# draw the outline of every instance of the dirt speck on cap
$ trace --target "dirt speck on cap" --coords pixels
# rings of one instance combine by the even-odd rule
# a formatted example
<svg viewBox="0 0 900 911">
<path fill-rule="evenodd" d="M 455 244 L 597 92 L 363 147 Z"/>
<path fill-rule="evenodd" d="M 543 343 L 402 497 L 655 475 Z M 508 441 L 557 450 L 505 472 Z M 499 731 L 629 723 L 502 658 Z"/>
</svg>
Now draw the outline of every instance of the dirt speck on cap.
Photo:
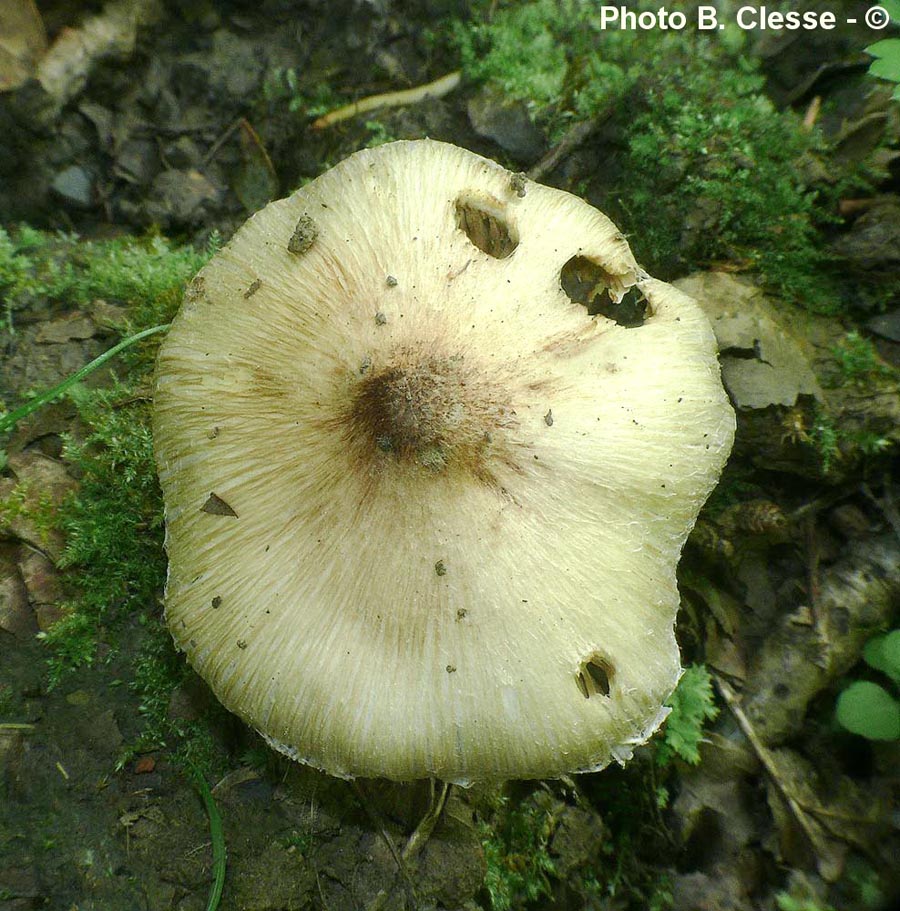
<svg viewBox="0 0 900 911">
<path fill-rule="evenodd" d="M 318 236 L 318 228 L 312 218 L 308 215 L 304 214 L 299 218 L 296 226 L 287 246 L 289 252 L 296 255 L 301 255 L 306 253 L 314 244 Z"/>
</svg>

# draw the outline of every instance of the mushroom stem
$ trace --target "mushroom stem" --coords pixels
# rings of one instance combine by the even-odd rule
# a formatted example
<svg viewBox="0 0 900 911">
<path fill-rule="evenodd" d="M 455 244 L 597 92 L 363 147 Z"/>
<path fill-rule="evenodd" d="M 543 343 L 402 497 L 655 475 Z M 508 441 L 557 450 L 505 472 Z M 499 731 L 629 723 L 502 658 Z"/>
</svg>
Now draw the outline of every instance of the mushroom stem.
<svg viewBox="0 0 900 911">
<path fill-rule="evenodd" d="M 410 909 L 417 908 L 414 884 L 404 858 L 406 851 L 402 853 L 398 851 L 384 823 L 384 819 L 379 812 L 371 803 L 360 781 L 355 779 L 352 783 L 363 809 L 387 846 L 396 864 L 406 890 Z M 370 904 L 366 906 L 366 911 L 380 911 L 394 887 L 380 890 Z"/>
<path fill-rule="evenodd" d="M 429 804 L 425 813 L 408 840 L 402 851 L 398 852 L 388 832 L 379 812 L 370 803 L 361 782 L 354 780 L 353 786 L 367 815 L 378 830 L 397 864 L 399 874 L 404 881 L 410 908 L 417 908 L 414 886 L 407 862 L 413 860 L 429 840 L 444 810 L 452 784 L 431 778 L 429 782 Z M 366 907 L 366 911 L 381 911 L 392 890 L 382 889 Z"/>
<path fill-rule="evenodd" d="M 429 839 L 443 812 L 452 784 L 431 778 L 429 779 L 430 791 L 429 807 L 414 831 L 403 850 L 402 855 L 403 860 L 409 860 L 415 857 L 422 849 Z"/>
<path fill-rule="evenodd" d="M 527 175 L 531 180 L 538 181 L 554 169 L 572 152 L 587 141 L 611 116 L 615 109 L 616 105 L 610 103 L 588 120 L 577 122 L 564 134 L 560 141 L 549 150 L 532 168 L 528 170 Z"/>
</svg>

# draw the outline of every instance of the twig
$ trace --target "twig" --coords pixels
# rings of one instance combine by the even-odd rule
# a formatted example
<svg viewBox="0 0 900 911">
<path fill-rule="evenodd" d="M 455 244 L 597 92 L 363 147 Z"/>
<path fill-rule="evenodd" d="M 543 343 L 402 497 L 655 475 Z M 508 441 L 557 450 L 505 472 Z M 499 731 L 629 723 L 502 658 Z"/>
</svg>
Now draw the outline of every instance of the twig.
<svg viewBox="0 0 900 911">
<path fill-rule="evenodd" d="M 816 514 L 812 513 L 806 520 L 806 545 L 808 588 L 808 594 L 813 614 L 818 620 L 818 607 L 820 599 L 820 583 L 819 579 L 820 557 L 819 541 L 816 531 Z"/>
<path fill-rule="evenodd" d="M 240 117 L 230 124 L 218 137 L 202 160 L 202 167 L 207 168 L 212 162 L 221 148 L 241 126 L 245 119 Z"/>
<path fill-rule="evenodd" d="M 825 872 L 835 864 L 832 850 L 822 836 L 816 831 L 798 799 L 788 784 L 781 776 L 777 763 L 772 753 L 761 741 L 743 710 L 735 693 L 728 683 L 716 674 L 712 674 L 717 688 L 760 761 L 769 777 L 805 836 L 817 859 L 817 865 L 823 878 L 829 879 Z"/>
<path fill-rule="evenodd" d="M 811 132 L 816 123 L 820 114 L 822 99 L 820 95 L 814 96 L 807 109 L 802 122 L 803 131 Z"/>
<path fill-rule="evenodd" d="M 896 535 L 900 539 L 900 513 L 893 495 L 890 475 L 886 474 L 884 480 L 884 493 L 881 499 L 876 497 L 867 483 L 861 484 L 861 490 L 868 500 L 879 509 L 887 520 Z"/>
<path fill-rule="evenodd" d="M 332 111 L 316 119 L 312 124 L 313 130 L 320 130 L 363 113 L 386 107 L 399 107 L 422 102 L 429 99 L 443 97 L 456 89 L 461 80 L 461 72 L 456 70 L 430 83 L 409 89 L 368 96 Z"/>
<path fill-rule="evenodd" d="M 527 172 L 527 176 L 533 180 L 538 181 L 546 174 L 555 169 L 562 161 L 566 157 L 581 145 L 609 119 L 617 106 L 611 102 L 607 107 L 591 118 L 574 124 L 565 134 L 557 145 L 552 148 L 544 157 Z"/>
</svg>

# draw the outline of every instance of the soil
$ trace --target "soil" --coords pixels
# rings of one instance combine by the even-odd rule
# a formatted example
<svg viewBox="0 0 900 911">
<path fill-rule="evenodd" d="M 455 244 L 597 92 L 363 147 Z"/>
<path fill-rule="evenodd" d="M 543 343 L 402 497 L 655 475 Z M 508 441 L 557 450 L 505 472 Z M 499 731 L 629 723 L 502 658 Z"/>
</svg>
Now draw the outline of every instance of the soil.
<svg viewBox="0 0 900 911">
<path fill-rule="evenodd" d="M 632 849 L 668 877 L 668 906 L 676 909 L 889 908 L 899 894 L 898 743 L 865 740 L 835 727 L 832 706 L 847 679 L 873 674 L 859 659 L 870 634 L 896 626 L 900 599 L 900 520 L 896 487 L 900 408 L 896 373 L 884 372 L 861 383 L 834 383 L 834 352 L 850 330 L 866 333 L 886 367 L 900 365 L 899 292 L 900 183 L 895 169 L 833 234 L 833 248 L 860 274 L 894 275 L 893 309 L 838 318 L 791 316 L 750 278 L 721 271 L 696 275 L 683 287 L 703 302 L 719 336 L 725 381 L 739 414 L 738 442 L 726 479 L 750 493 L 699 522 L 681 565 L 684 652 L 712 668 L 722 711 L 703 744 L 700 766 L 678 766 L 655 838 Z M 72 55 L 69 80 L 53 94 L 30 79 L 0 94 L 0 226 L 21 222 L 98 237 L 155 229 L 203 245 L 215 230 L 227 238 L 260 204 L 282 195 L 373 138 L 364 115 L 320 131 L 281 94 L 266 89 L 277 70 L 299 73 L 298 98 L 326 85 L 339 96 L 358 98 L 430 82 L 458 65 L 426 32 L 471 12 L 465 0 L 218 3 L 136 2 L 76 4 L 59 0 L 38 4 L 51 44 L 95 16 L 106 16 L 116 36 L 95 57 Z M 161 744 L 120 764 L 124 745 L 139 735 L 142 706 L 129 683 L 148 631 L 136 620 L 122 647 L 48 687 L 43 633 L 60 616 L 68 582 L 58 563 L 65 542 L 41 526 L 36 504 L 0 528 L 0 707 L 0 911 L 185 911 L 207 908 L 213 863 L 209 820 L 191 778 Z M 407 839 L 427 806 L 427 786 L 363 782 L 362 789 L 278 757 L 244 761 L 263 746 L 254 733 L 220 710 L 200 680 L 189 677 L 168 706 L 172 717 L 213 717 L 217 747 L 230 757 L 230 771 L 213 785 L 229 855 L 222 910 L 491 908 L 486 820 L 499 826 L 498 806 L 538 808 L 551 823 L 546 848 L 554 866 L 538 896 L 518 895 L 514 908 L 588 909 L 640 907 L 634 892 L 590 889 L 596 870 L 610 868 L 611 828 L 622 825 L 614 791 L 632 782 L 616 769 L 567 782 L 455 791 L 405 884 L 387 844 Z M 379 112 L 380 127 L 394 137 L 449 140 L 521 171 L 540 166 L 544 181 L 571 189 L 599 172 L 615 136 L 588 132 L 560 153 L 520 107 L 465 83 L 457 93 Z M 768 35 L 755 39 L 775 103 L 805 109 L 818 94 L 831 98 L 828 127 L 845 159 L 869 155 L 898 115 L 886 102 L 872 114 L 844 77 L 859 70 L 858 40 L 848 30 L 789 41 Z M 111 345 L 107 301 L 80 308 L 39 301 L 16 315 L 21 331 L 6 347 L 0 378 L 7 404 L 58 382 Z M 63 433 L 79 430 L 74 407 L 62 401 L 41 412 L 8 446 L 10 462 L 0 475 L 2 496 L 28 478 L 51 511 L 80 481 L 61 457 Z M 873 456 L 848 443 L 826 467 L 811 441 L 823 407 L 845 428 L 886 441 Z"/>
</svg>

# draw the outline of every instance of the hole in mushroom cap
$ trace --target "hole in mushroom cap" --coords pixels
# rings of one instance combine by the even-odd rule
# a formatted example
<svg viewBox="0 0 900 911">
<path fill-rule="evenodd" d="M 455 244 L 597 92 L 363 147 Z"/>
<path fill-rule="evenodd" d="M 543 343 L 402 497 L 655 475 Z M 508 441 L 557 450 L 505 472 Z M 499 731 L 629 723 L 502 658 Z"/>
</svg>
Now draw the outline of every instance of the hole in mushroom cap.
<svg viewBox="0 0 900 911">
<path fill-rule="evenodd" d="M 484 195 L 462 194 L 456 201 L 456 211 L 457 225 L 467 236 L 471 242 L 483 252 L 494 258 L 503 259 L 511 255 L 518 245 L 518 238 L 514 228 L 507 221 L 503 205 L 492 197 Z"/>
<path fill-rule="evenodd" d="M 597 695 L 609 696 L 614 672 L 612 664 L 606 659 L 597 653 L 593 653 L 583 661 L 576 676 L 576 682 L 581 693 L 586 698 Z"/>
<path fill-rule="evenodd" d="M 574 256 L 561 269 L 560 282 L 561 288 L 573 302 L 583 305 L 590 316 L 601 315 L 626 328 L 632 328 L 642 326 L 647 313 L 647 304 L 636 289 L 631 288 L 618 300 L 614 290 L 621 288 L 621 282 L 614 276 L 597 263 L 584 256 Z"/>
</svg>

